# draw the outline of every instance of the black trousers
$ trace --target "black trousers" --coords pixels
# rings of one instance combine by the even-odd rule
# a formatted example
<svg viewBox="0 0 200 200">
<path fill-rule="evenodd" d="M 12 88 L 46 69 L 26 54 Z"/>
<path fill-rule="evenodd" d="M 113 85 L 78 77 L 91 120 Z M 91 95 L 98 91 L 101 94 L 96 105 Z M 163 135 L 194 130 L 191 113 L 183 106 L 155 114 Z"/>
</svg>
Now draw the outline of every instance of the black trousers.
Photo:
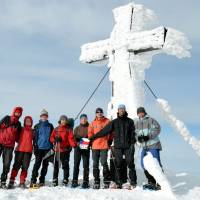
<svg viewBox="0 0 200 200">
<path fill-rule="evenodd" d="M 60 162 L 61 162 L 63 171 L 63 180 L 64 180 L 68 181 L 69 177 L 69 165 L 70 155 L 70 151 L 65 151 L 67 152 L 56 152 L 54 163 L 53 181 L 58 181 L 59 167 Z"/>
<path fill-rule="evenodd" d="M 108 155 L 108 150 L 92 150 L 93 166 L 93 172 L 94 180 L 96 183 L 100 183 L 100 177 L 99 162 L 100 160 L 102 167 L 103 165 L 103 170 L 104 184 L 109 184 L 111 179 L 110 175 L 110 171 L 108 167 L 107 159 Z"/>
<path fill-rule="evenodd" d="M 81 160 L 82 158 L 83 162 L 83 170 L 84 168 L 83 175 L 83 181 L 85 182 L 89 182 L 89 164 L 90 154 L 90 150 L 82 150 L 78 147 L 76 147 L 74 151 L 74 164 L 73 177 L 73 181 L 78 181 L 79 172 L 79 168 Z"/>
<path fill-rule="evenodd" d="M 13 166 L 13 169 L 18 171 L 21 167 L 22 170 L 28 170 L 32 155 L 32 153 L 26 152 L 22 152 L 16 151 L 15 154 L 15 158 Z"/>
<path fill-rule="evenodd" d="M 134 149 L 131 148 L 127 149 L 119 149 L 115 148 L 114 151 L 116 163 L 118 174 L 119 176 L 115 178 L 118 179 L 117 183 L 122 183 L 123 177 L 123 155 L 125 156 L 125 160 L 128 168 L 129 170 L 129 177 L 131 184 L 135 184 L 137 183 L 137 179 L 135 167 L 134 160 L 134 153 L 135 153 Z"/>
<path fill-rule="evenodd" d="M 47 159 L 43 160 L 43 159 L 45 156 L 49 151 L 50 150 L 44 150 L 38 149 L 35 153 L 35 162 L 33 167 L 31 181 L 32 183 L 36 183 L 37 182 L 38 172 L 41 165 L 42 163 L 42 167 L 40 177 L 39 179 L 40 183 L 45 183 L 45 177 L 47 173 L 49 162 Z"/>
<path fill-rule="evenodd" d="M 5 183 L 7 179 L 7 176 L 10 170 L 10 167 L 13 156 L 13 150 L 14 148 L 9 147 L 5 147 L 1 145 L 0 146 L 0 156 L 2 155 L 3 166 L 3 170 L 1 176 L 1 183 Z"/>
</svg>

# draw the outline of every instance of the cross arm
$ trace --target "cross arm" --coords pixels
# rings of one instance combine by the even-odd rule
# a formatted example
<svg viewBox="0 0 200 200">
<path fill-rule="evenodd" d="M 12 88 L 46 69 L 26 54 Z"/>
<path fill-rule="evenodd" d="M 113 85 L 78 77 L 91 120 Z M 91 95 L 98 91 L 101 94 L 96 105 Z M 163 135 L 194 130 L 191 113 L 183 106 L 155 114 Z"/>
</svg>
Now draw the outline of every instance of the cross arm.
<svg viewBox="0 0 200 200">
<path fill-rule="evenodd" d="M 105 39 L 107 40 L 101 40 L 96 42 L 84 44 L 81 48 L 81 54 L 80 58 L 79 58 L 81 62 L 86 63 L 92 63 L 107 62 L 108 60 L 109 53 L 111 48 L 110 45 L 110 39 Z"/>
</svg>

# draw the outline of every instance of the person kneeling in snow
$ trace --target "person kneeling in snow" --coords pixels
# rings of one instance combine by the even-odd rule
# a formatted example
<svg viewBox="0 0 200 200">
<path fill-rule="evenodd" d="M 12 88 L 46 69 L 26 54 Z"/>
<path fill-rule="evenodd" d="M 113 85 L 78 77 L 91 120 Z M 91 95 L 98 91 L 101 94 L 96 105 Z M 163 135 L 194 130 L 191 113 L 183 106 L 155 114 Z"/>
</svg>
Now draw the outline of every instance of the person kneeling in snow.
<svg viewBox="0 0 200 200">
<path fill-rule="evenodd" d="M 59 126 L 54 129 L 51 135 L 50 140 L 54 145 L 55 154 L 54 157 L 54 163 L 53 182 L 53 186 L 58 186 L 58 180 L 59 168 L 60 162 L 61 162 L 63 170 L 63 185 L 67 186 L 69 181 L 69 166 L 70 154 L 72 147 L 76 147 L 77 145 L 74 139 L 73 132 L 72 128 L 68 126 L 68 120 L 67 116 L 63 115 L 62 115 L 59 120 L 59 122 L 58 120 Z"/>
<path fill-rule="evenodd" d="M 115 155 L 117 176 L 116 181 L 117 188 L 121 189 L 122 187 L 123 171 L 122 172 L 123 166 L 123 155 L 125 155 L 125 159 L 128 167 L 129 169 L 129 175 L 130 183 L 133 188 L 135 188 L 137 183 L 137 179 L 134 161 L 135 146 L 134 146 L 136 141 L 135 136 L 135 129 L 134 122 L 132 119 L 128 118 L 128 112 L 127 114 L 125 105 L 119 105 L 118 108 L 117 118 L 113 120 L 100 131 L 91 137 L 90 140 L 96 142 L 94 141 L 98 138 L 104 137 L 114 132 L 113 136 L 114 142 L 114 153 Z"/>
<path fill-rule="evenodd" d="M 15 179 L 17 175 L 20 168 L 21 168 L 20 181 L 19 187 L 25 188 L 25 183 L 27 175 L 27 173 L 31 159 L 33 147 L 33 131 L 32 127 L 33 121 L 31 117 L 30 116 L 26 116 L 24 120 L 24 126 L 21 131 L 20 134 L 17 147 L 16 146 L 15 153 L 15 159 L 11 173 L 10 180 L 8 187 L 10 189 L 12 189 L 14 186 Z"/>
<path fill-rule="evenodd" d="M 157 159 L 162 169 L 162 167 L 160 159 L 160 150 L 162 149 L 161 145 L 158 134 L 159 136 L 161 129 L 159 123 L 148 115 L 143 107 L 141 107 L 137 109 L 137 114 L 139 118 L 135 123 L 135 131 L 137 135 L 138 142 L 142 144 L 143 149 L 141 153 L 141 165 L 144 170 L 145 175 L 148 180 L 148 184 L 144 185 L 144 188 L 157 190 L 162 188 L 156 183 L 156 182 L 155 178 L 149 174 L 149 173 L 144 167 L 143 159 L 146 155 L 148 151 L 149 152 L 153 155 L 153 157 Z"/>
<path fill-rule="evenodd" d="M 21 123 L 19 122 L 19 118 L 21 117 L 23 110 L 21 107 L 15 107 L 11 116 L 5 116 L 0 122 L 0 157 L 2 154 L 3 167 L 3 171 L 1 175 L 1 183 L 0 187 L 3 188 L 7 187 L 6 186 L 7 174 L 9 173 L 11 161 L 12 161 L 13 152 L 15 144 L 16 141 L 18 140 L 21 129 Z"/>
</svg>

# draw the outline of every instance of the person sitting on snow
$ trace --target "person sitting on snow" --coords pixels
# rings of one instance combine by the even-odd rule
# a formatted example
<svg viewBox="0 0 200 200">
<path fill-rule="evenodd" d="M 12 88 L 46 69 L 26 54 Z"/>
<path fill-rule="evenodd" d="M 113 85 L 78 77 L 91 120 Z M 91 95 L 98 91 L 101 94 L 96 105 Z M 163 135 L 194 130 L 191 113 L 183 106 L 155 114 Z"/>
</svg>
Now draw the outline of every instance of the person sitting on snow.
<svg viewBox="0 0 200 200">
<path fill-rule="evenodd" d="M 74 169 L 73 174 L 72 187 L 74 188 L 78 187 L 78 181 L 79 169 L 81 158 L 83 161 L 83 179 L 82 188 L 89 188 L 89 168 L 90 150 L 89 145 L 88 146 L 87 143 L 89 144 L 88 136 L 88 126 L 89 128 L 88 118 L 86 114 L 82 114 L 80 117 L 80 125 L 75 128 L 74 131 L 74 137 L 78 145 L 75 149 L 74 152 Z M 84 143 L 86 143 L 85 147 L 84 144 Z"/>
<path fill-rule="evenodd" d="M 108 151 L 109 147 L 108 143 L 110 138 L 109 136 L 105 136 L 105 137 L 100 138 L 92 142 L 92 149 L 93 169 L 94 183 L 93 188 L 96 189 L 100 189 L 100 177 L 99 162 L 100 160 L 102 167 L 103 165 L 104 188 L 108 188 L 109 187 L 111 176 L 110 178 L 110 173 L 107 161 L 108 155 Z M 90 138 L 95 136 L 97 132 L 98 132 L 106 126 L 110 121 L 108 118 L 104 117 L 103 109 L 101 108 L 97 108 L 96 111 L 96 116 L 94 120 L 94 121 L 91 122 L 88 129 L 88 137 Z"/>
<path fill-rule="evenodd" d="M 161 129 L 161 128 L 159 124 L 156 120 L 152 118 L 146 113 L 145 108 L 141 107 L 137 109 L 137 114 L 139 118 L 135 123 L 135 131 L 137 135 L 137 139 L 140 144 L 141 142 L 141 144 L 143 148 L 141 154 L 141 165 L 144 170 L 145 175 L 148 180 L 148 184 L 144 185 L 144 189 L 152 189 L 156 190 L 160 189 L 160 187 L 156 182 L 156 181 L 153 176 L 151 176 L 147 170 L 144 167 L 143 159 L 147 153 L 148 152 L 150 152 L 153 156 L 153 157 L 157 159 L 162 169 L 162 167 L 160 159 L 160 150 L 162 149 L 158 134 L 159 136 Z"/>
<path fill-rule="evenodd" d="M 49 163 L 47 159 L 43 160 L 43 159 L 46 155 L 52 148 L 52 145 L 49 139 L 50 139 L 50 136 L 54 128 L 52 124 L 48 122 L 48 113 L 44 108 L 41 112 L 40 116 L 40 120 L 39 123 L 34 126 L 34 146 L 35 162 L 33 167 L 31 181 L 30 188 L 38 187 L 39 186 L 43 186 L 45 183 L 45 177 L 47 173 Z M 39 185 L 36 184 L 38 175 L 38 172 L 40 168 L 40 167 L 42 163 L 42 167 L 40 176 L 39 181 Z"/>
<path fill-rule="evenodd" d="M 1 175 L 1 180 L 0 187 L 5 189 L 6 185 L 7 176 L 10 170 L 10 166 L 12 159 L 13 151 L 15 146 L 15 142 L 18 140 L 21 129 L 21 123 L 19 122 L 19 118 L 21 117 L 23 110 L 21 107 L 15 107 L 11 116 L 5 116 L 0 122 L 0 157 L 2 154 L 3 167 L 3 171 Z"/>
<path fill-rule="evenodd" d="M 11 173 L 10 179 L 8 187 L 10 189 L 12 189 L 14 186 L 15 179 L 17 175 L 20 168 L 21 168 L 20 181 L 19 187 L 23 188 L 27 187 L 25 185 L 27 174 L 27 173 L 31 159 L 33 147 L 33 138 L 34 136 L 32 127 L 33 121 L 31 117 L 30 116 L 26 116 L 24 119 L 24 126 L 21 131 L 20 134 L 17 147 L 16 146 L 15 153 L 15 159 Z"/>
<path fill-rule="evenodd" d="M 61 162 L 63 170 L 63 185 L 66 186 L 68 185 L 69 179 L 69 167 L 70 153 L 73 146 L 75 148 L 77 145 L 73 135 L 73 130 L 69 125 L 67 116 L 63 115 L 62 115 L 59 120 L 59 122 L 58 120 L 59 126 L 54 129 L 51 135 L 50 140 L 51 142 L 54 146 L 55 155 L 54 156 L 54 162 L 53 181 L 53 186 L 58 186 L 58 178 L 60 161 Z"/>
<path fill-rule="evenodd" d="M 123 171 L 122 172 L 123 167 L 122 165 L 123 159 L 123 155 L 125 155 L 125 159 L 128 167 L 129 169 L 129 177 L 132 188 L 135 188 L 137 183 L 137 179 L 134 161 L 135 146 L 134 146 L 136 141 L 135 136 L 135 129 L 134 122 L 132 119 L 128 118 L 128 113 L 126 112 L 126 108 L 123 104 L 118 106 L 118 109 L 117 118 L 113 120 L 109 123 L 100 131 L 88 139 L 95 142 L 99 138 L 107 136 L 108 134 L 115 133 L 113 134 L 114 146 L 114 153 L 115 155 L 117 176 L 116 181 L 117 188 L 121 189 L 122 187 Z"/>
</svg>

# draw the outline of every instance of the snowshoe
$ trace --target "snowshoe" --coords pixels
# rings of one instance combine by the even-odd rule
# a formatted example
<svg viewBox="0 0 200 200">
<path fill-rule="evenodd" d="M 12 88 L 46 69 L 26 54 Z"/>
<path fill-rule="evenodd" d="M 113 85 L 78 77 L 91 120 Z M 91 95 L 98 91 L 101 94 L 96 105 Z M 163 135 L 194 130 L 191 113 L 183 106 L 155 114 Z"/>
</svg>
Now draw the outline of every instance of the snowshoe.
<svg viewBox="0 0 200 200">
<path fill-rule="evenodd" d="M 6 183 L 7 182 L 1 182 L 0 185 L 1 190 L 2 189 L 6 189 L 7 188 Z"/>
<path fill-rule="evenodd" d="M 154 191 L 161 190 L 161 188 L 159 184 L 149 183 L 144 185 L 143 186 L 143 190 L 149 190 Z"/>
<path fill-rule="evenodd" d="M 78 181 L 74 181 L 73 179 L 71 186 L 73 188 L 77 188 L 79 186 Z"/>
<path fill-rule="evenodd" d="M 81 189 L 88 189 L 90 187 L 88 182 L 86 181 L 83 182 L 81 187 L 83 188 Z"/>
<path fill-rule="evenodd" d="M 100 183 L 99 182 L 95 182 L 93 186 L 93 189 L 100 189 Z"/>
<path fill-rule="evenodd" d="M 39 184 L 35 183 L 31 183 L 29 187 L 31 189 L 39 189 L 40 188 Z"/>
<path fill-rule="evenodd" d="M 63 186 L 67 187 L 69 182 L 67 179 L 64 179 L 62 185 L 63 183 Z"/>
<path fill-rule="evenodd" d="M 7 189 L 14 189 L 15 187 L 14 186 L 14 182 L 12 181 L 10 181 L 7 187 Z"/>
<path fill-rule="evenodd" d="M 22 189 L 27 189 L 27 185 L 26 187 L 25 183 L 21 183 L 17 186 Z"/>
</svg>

